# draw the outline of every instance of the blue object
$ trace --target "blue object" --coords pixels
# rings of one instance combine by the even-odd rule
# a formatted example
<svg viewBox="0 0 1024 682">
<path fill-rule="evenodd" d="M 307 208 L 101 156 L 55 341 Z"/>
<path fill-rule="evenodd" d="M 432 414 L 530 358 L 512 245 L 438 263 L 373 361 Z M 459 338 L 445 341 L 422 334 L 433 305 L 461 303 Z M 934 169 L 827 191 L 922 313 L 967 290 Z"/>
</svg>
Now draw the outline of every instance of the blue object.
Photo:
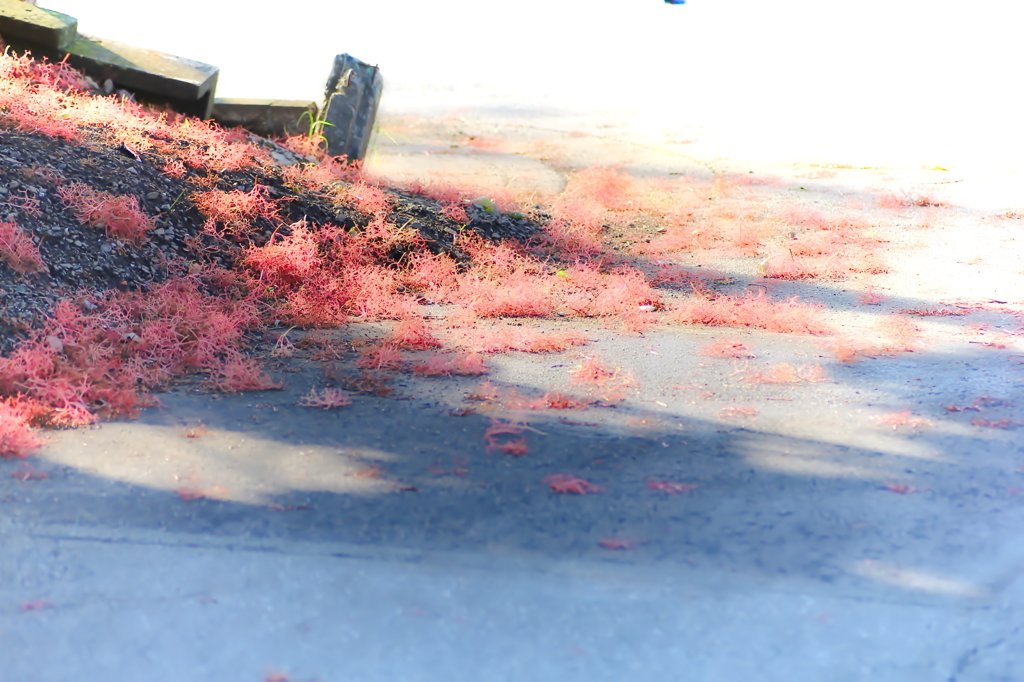
<svg viewBox="0 0 1024 682">
<path fill-rule="evenodd" d="M 665 3 L 670 4 L 678 5 L 685 4 L 685 0 L 665 0 Z"/>
</svg>

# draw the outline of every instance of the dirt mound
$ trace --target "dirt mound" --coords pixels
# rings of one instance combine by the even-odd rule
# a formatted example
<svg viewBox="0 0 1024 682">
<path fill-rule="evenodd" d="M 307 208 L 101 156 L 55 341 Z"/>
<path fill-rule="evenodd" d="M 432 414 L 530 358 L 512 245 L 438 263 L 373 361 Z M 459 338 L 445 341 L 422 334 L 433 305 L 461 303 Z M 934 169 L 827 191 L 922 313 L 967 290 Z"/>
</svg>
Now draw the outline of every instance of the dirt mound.
<svg viewBox="0 0 1024 682">
<path fill-rule="evenodd" d="M 4 338 L 4 349 L 9 351 L 14 339 L 49 314 L 57 300 L 86 291 L 99 292 L 111 289 L 144 291 L 171 276 L 185 262 L 233 267 L 248 248 L 265 246 L 269 241 L 290 236 L 292 224 L 301 221 L 317 226 L 331 225 L 346 230 L 366 228 L 372 217 L 338 200 L 354 183 L 340 178 L 325 186 L 299 185 L 285 176 L 288 167 L 264 160 L 245 169 L 222 172 L 187 167 L 181 177 L 168 176 L 165 158 L 98 139 L 85 142 L 7 130 L 0 137 L 0 221 L 15 224 L 35 242 L 44 264 L 26 269 L 0 266 L 0 333 Z M 445 214 L 439 201 L 393 188 L 379 189 L 389 197 L 389 222 L 414 229 L 430 252 L 461 255 L 453 236 L 473 231 L 488 240 L 529 239 L 538 229 L 532 221 L 485 210 L 469 203 L 466 210 L 468 222 L 459 222 Z M 137 202 L 137 220 L 148 221 L 144 240 L 120 238 L 103 227 L 103 216 L 82 220 L 83 211 L 69 203 L 67 187 L 91 190 L 94 204 L 104 197 L 133 197 Z M 245 230 L 211 231 L 208 217 L 198 209 L 191 195 L 213 191 L 260 198 L 275 210 L 253 215 Z M 398 261 L 405 252 L 398 247 L 391 255 Z"/>
</svg>

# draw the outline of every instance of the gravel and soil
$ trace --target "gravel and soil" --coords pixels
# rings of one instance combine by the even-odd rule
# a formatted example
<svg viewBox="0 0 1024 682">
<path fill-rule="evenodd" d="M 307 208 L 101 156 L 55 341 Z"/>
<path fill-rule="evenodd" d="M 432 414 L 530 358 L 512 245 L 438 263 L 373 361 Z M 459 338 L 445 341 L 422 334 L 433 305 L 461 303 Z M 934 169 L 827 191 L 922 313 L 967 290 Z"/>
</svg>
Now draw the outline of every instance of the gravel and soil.
<svg viewBox="0 0 1024 682">
<path fill-rule="evenodd" d="M 250 169 L 218 173 L 193 169 L 177 179 L 162 172 L 160 158 L 105 143 L 84 144 L 41 135 L 5 130 L 0 151 L 0 220 L 17 224 L 31 233 L 49 270 L 26 277 L 8 267 L 0 267 L 0 321 L 4 349 L 9 351 L 18 331 L 35 324 L 50 311 L 56 300 L 85 292 L 100 292 L 111 289 L 141 290 L 167 279 L 170 265 L 183 262 L 232 266 L 244 248 L 265 245 L 273 235 L 287 236 L 290 224 L 302 220 L 349 230 L 366 226 L 368 218 L 320 193 L 294 184 L 282 177 L 281 167 L 308 162 L 306 158 L 261 138 L 250 137 L 254 145 L 270 149 L 283 164 L 256 164 Z M 459 254 L 452 237 L 468 230 L 492 240 L 512 238 L 526 241 L 538 231 L 532 220 L 487 212 L 471 204 L 465 208 L 472 222 L 459 222 L 445 215 L 436 201 L 394 188 L 385 189 L 393 201 L 390 221 L 417 230 L 431 251 Z M 103 232 L 78 220 L 56 191 L 65 184 L 77 182 L 99 191 L 135 197 L 142 211 L 154 221 L 148 239 L 141 245 L 106 238 Z M 187 196 L 198 188 L 249 193 L 257 186 L 280 207 L 278 222 L 259 215 L 244 240 L 221 239 L 203 230 L 206 219 Z"/>
</svg>

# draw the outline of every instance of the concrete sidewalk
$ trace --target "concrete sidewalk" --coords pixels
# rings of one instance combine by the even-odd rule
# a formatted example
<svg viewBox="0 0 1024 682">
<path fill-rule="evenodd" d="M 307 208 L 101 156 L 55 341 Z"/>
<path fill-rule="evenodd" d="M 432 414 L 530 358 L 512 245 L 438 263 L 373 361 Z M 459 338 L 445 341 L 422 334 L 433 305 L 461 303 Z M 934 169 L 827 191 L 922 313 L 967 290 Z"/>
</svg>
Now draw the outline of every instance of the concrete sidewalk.
<svg viewBox="0 0 1024 682">
<path fill-rule="evenodd" d="M 525 419 L 514 411 L 459 415 L 477 381 L 400 380 L 396 400 L 357 396 L 353 407 L 327 413 L 294 406 L 320 376 L 316 363 L 285 365 L 285 391 L 222 398 L 177 391 L 139 420 L 59 433 L 30 464 L 0 461 L 0 679 L 12 682 L 59 680 L 601 680 L 970 681 L 1018 679 L 1023 656 L 1024 484 L 1022 377 L 1011 307 L 1023 301 L 1018 221 L 990 217 L 1015 202 L 1012 173 L 780 163 L 695 153 L 691 143 L 654 145 L 627 131 L 558 121 L 462 113 L 446 118 L 385 118 L 370 168 L 394 180 L 432 179 L 551 193 L 560 190 L 568 169 L 614 164 L 640 177 L 750 171 L 783 179 L 777 191 L 810 193 L 825 206 L 884 189 L 939 188 L 959 207 L 940 227 L 892 243 L 893 270 L 872 280 L 897 308 L 923 307 L 953 298 L 1004 300 L 1009 307 L 923 322 L 930 342 L 922 352 L 843 366 L 810 337 L 680 326 L 624 337 L 590 322 L 536 322 L 544 329 L 575 328 L 593 341 L 581 351 L 612 359 L 635 375 L 638 387 L 619 407 L 528 419 L 529 456 L 515 459 L 485 452 L 482 438 L 492 418 Z M 811 386 L 751 386 L 737 380 L 733 364 L 696 355 L 697 348 L 724 335 L 755 347 L 761 362 L 822 365 L 829 379 Z M 509 354 L 490 360 L 494 382 L 528 393 L 564 383 L 580 352 L 556 355 Z M 797 281 L 776 290 L 828 300 L 836 326 L 866 330 L 881 312 L 852 303 L 862 282 L 811 285 Z M 594 495 L 556 495 L 541 480 L 555 471 L 580 476 L 608 490 Z M 933 423 L 929 428 L 899 428 L 874 419 L 905 410 Z M 740 421 L 722 414 L 737 401 L 759 410 L 756 419 Z M 675 495 L 649 487 L 651 480 L 694 486 Z M 984 412 L 947 413 L 979 399 Z M 355 325 L 345 334 L 371 336 L 379 328 Z M 1006 334 L 1007 348 L 982 347 L 997 334 Z M 972 426 L 976 416 L 1011 428 Z M 609 538 L 625 542 L 618 550 L 601 546 Z"/>
<path fill-rule="evenodd" d="M 723 581 L 676 570 L 650 570 L 604 561 L 532 561 L 506 556 L 402 554 L 334 543 L 278 542 L 246 538 L 216 539 L 186 534 L 52 527 L 31 531 L 6 523 L 4 575 L 16 579 L 21 594 L 47 594 L 53 607 L 3 616 L 4 680 L 256 680 L 267 679 L 318 680 L 610 680 L 633 679 L 726 680 L 1017 680 L 1022 622 L 1019 584 L 991 601 L 857 594 L 777 580 Z"/>
</svg>

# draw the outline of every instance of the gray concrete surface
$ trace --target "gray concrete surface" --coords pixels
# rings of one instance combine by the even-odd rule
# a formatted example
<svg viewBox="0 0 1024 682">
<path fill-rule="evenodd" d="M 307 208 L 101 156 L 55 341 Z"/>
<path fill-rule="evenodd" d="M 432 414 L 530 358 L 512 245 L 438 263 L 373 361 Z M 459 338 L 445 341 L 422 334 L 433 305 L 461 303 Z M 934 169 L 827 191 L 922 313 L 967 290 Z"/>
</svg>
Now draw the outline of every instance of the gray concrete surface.
<svg viewBox="0 0 1024 682">
<path fill-rule="evenodd" d="M 691 351 L 714 333 L 690 329 L 655 332 L 640 340 L 594 329 L 592 347 L 633 367 L 643 388 L 619 407 L 558 416 L 528 416 L 530 455 L 516 459 L 484 452 L 482 438 L 492 416 L 525 417 L 510 412 L 452 416 L 476 382 L 400 381 L 400 400 L 360 397 L 346 410 L 323 412 L 294 407 L 317 373 L 287 372 L 286 391 L 224 398 L 173 392 L 139 420 L 62 433 L 31 464 L 50 478 L 24 481 L 17 462 L 0 462 L 0 656 L 5 680 L 259 680 L 277 673 L 294 680 L 1018 680 L 1022 632 L 1022 445 L 1012 431 L 971 427 L 958 418 L 921 432 L 896 432 L 867 418 L 906 404 L 939 422 L 941 405 L 981 390 L 1004 396 L 1019 393 L 1019 377 L 1001 376 L 996 361 L 937 353 L 853 367 L 814 387 L 731 388 L 764 410 L 753 423 L 732 425 L 673 383 L 729 369 L 701 367 Z M 494 359 L 492 379 L 525 391 L 545 385 L 575 358 L 523 356 Z M 555 495 L 541 481 L 553 471 L 580 475 L 608 491 L 586 496 Z M 806 341 L 779 337 L 769 347 L 776 359 L 795 358 Z M 646 479 L 684 482 L 698 487 L 675 496 L 646 488 Z M 632 550 L 611 551 L 597 543 L 608 536 L 638 541 Z M 657 357 L 677 359 L 670 373 L 649 361 Z M 885 484 L 912 485 L 914 493 L 892 493 Z M 998 416 L 1020 419 L 1019 408 L 1004 406 Z M 768 334 L 744 337 L 768 345 Z M 201 422 L 207 432 L 186 437 Z"/>
<path fill-rule="evenodd" d="M 530 562 L 508 557 L 389 555 L 343 544 L 222 540 L 163 533 L 82 532 L 80 528 L 50 528 L 11 548 L 8 525 L 4 544 L 18 553 L 20 593 L 47 594 L 55 604 L 49 610 L 4 616 L 5 680 L 258 680 L 274 670 L 302 680 L 610 680 L 633 679 L 713 680 L 1019 680 L 1020 589 L 1013 589 L 985 602 L 857 594 L 774 581 L 727 585 L 711 576 L 695 579 L 677 570 L 653 570 L 573 560 Z"/>
<path fill-rule="evenodd" d="M 621 405 L 565 415 L 493 410 L 455 417 L 479 381 L 400 380 L 394 398 L 357 397 L 352 407 L 323 413 L 294 405 L 321 377 L 316 363 L 282 363 L 285 391 L 223 398 L 178 391 L 138 420 L 58 433 L 30 465 L 50 477 L 34 481 L 19 462 L 0 461 L 0 681 L 129 680 L 585 680 L 988 681 L 1021 679 L 1024 459 L 1021 429 L 972 426 L 971 419 L 1024 421 L 1019 315 L 1024 291 L 1018 220 L 997 218 L 998 211 L 1020 206 L 1018 171 L 965 165 L 938 172 L 929 164 L 857 166 L 844 161 L 772 161 L 770 154 L 730 155 L 707 141 L 653 139 L 609 118 L 526 111 L 504 102 L 494 108 L 427 117 L 386 115 L 369 163 L 371 170 L 397 180 L 438 178 L 519 190 L 558 191 L 567 169 L 614 163 L 639 176 L 753 171 L 782 178 L 780 189 L 833 206 L 882 190 L 938 189 L 956 206 L 928 231 L 889 230 L 892 270 L 866 281 L 773 283 L 774 293 L 828 301 L 830 321 L 843 331 L 866 333 L 885 312 L 964 299 L 1007 302 L 965 317 L 923 319 L 926 343 L 920 352 L 841 365 L 811 337 L 671 326 L 627 337 L 595 324 L 573 323 L 592 343 L 554 356 L 511 354 L 489 360 L 492 382 L 527 393 L 568 386 L 567 372 L 591 352 L 630 370 L 638 384 Z M 693 354 L 699 346 L 720 337 L 739 338 L 759 355 L 754 365 L 819 363 L 828 379 L 809 385 L 752 385 L 739 381 L 734 363 Z M 485 452 L 483 436 L 492 418 L 526 421 L 529 455 L 515 459 Z M 590 496 L 557 495 L 542 482 L 552 472 L 578 475 L 608 490 Z M 932 425 L 896 428 L 874 419 L 906 410 Z M 854 304 L 869 282 L 889 299 L 883 309 Z M 671 495 L 646 487 L 650 478 L 698 487 Z M 742 421 L 721 415 L 730 404 L 756 407 L 757 418 Z M 739 263 L 717 263 L 724 274 L 749 278 Z M 606 538 L 632 540 L 633 549 L 604 549 Z M 981 398 L 985 412 L 946 412 Z M 491 150 L 464 140 L 490 136 L 503 142 Z M 353 327 L 345 333 L 374 335 L 380 327 Z M 983 347 L 999 337 L 1007 348 Z"/>
</svg>

